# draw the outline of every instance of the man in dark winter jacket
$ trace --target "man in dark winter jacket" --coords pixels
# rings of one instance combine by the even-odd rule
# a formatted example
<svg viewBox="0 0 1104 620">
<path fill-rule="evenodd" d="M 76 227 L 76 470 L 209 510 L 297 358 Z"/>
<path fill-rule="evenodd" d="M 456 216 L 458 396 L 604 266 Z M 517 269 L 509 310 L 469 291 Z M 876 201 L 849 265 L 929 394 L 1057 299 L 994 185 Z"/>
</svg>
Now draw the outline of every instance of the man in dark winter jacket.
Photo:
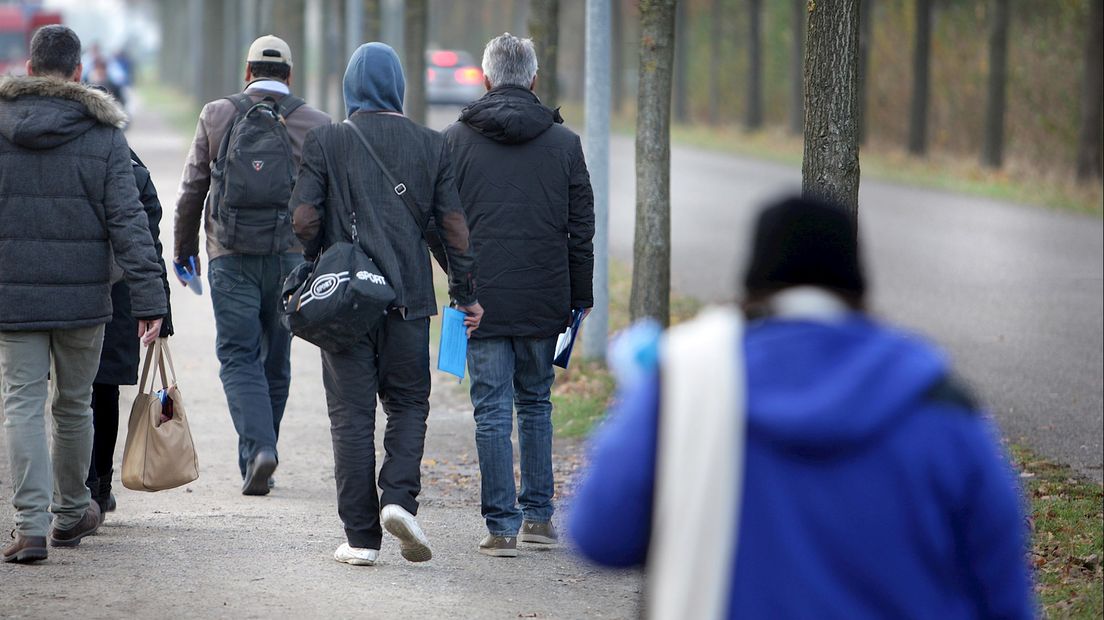
<svg viewBox="0 0 1104 620">
<path fill-rule="evenodd" d="M 557 335 L 567 327 L 574 309 L 585 310 L 592 306 L 593 245 L 594 220 L 592 191 L 579 137 L 563 126 L 559 112 L 542 105 L 532 91 L 537 76 L 537 60 L 532 42 L 506 33 L 488 42 L 482 59 L 487 94 L 464 109 L 459 120 L 445 131 L 455 163 L 458 189 L 466 214 L 479 271 L 476 289 L 487 316 L 469 342 L 468 357 L 482 483 L 482 512 L 490 534 L 478 546 L 481 553 L 501 557 L 517 556 L 516 543 L 554 544 L 558 538 L 551 522 L 553 508 L 552 433 L 550 391 L 554 379 L 553 360 Z M 511 435 L 514 406 L 517 410 L 521 469 L 521 494 L 515 489 Z"/>
<path fill-rule="evenodd" d="M 582 554 L 599 563 L 619 567 L 647 564 L 649 618 L 1030 618 L 1034 616 L 1022 498 L 992 422 L 956 382 L 944 354 L 920 338 L 885 325 L 863 312 L 866 288 L 853 220 L 838 207 L 792 198 L 771 206 L 760 216 L 745 281 L 747 326 L 734 310 L 714 310 L 657 338 L 658 328 L 633 327 L 609 355 L 620 380 L 617 406 L 594 440 L 590 470 L 574 500 L 570 531 Z"/>
<path fill-rule="evenodd" d="M 121 129 L 126 116 L 109 96 L 80 84 L 80 41 L 70 28 L 54 25 L 41 28 L 32 40 L 28 77 L 0 77 L 0 372 L 7 444 L 12 466 L 16 528 L 15 540 L 2 551 L 5 562 L 28 562 L 46 559 L 46 537 L 53 546 L 74 546 L 99 527 L 102 517 L 85 484 L 92 444 L 91 386 L 98 367 L 105 324 L 113 315 L 110 297 L 112 264 L 119 264 L 130 287 L 132 308 L 143 343 L 157 338 L 167 306 L 158 260 L 135 185 L 129 150 Z M 48 451 L 44 417 L 48 375 L 52 384 L 53 452 Z"/>
<path fill-rule="evenodd" d="M 216 328 L 216 352 L 220 365 L 219 374 L 238 439 L 238 463 L 245 495 L 268 495 L 271 477 L 278 464 L 277 442 L 289 391 L 291 334 L 279 321 L 279 296 L 285 277 L 302 261 L 301 250 L 293 235 L 287 208 L 291 183 L 298 168 L 305 138 L 310 129 L 330 123 L 330 117 L 293 96 L 290 89 L 293 65 L 290 47 L 282 39 L 270 35 L 257 38 L 248 49 L 245 71 L 246 87 L 242 93 L 208 102 L 201 111 L 182 177 L 176 206 L 174 263 L 188 268 L 193 260 L 199 276 L 199 231 L 202 223 L 206 236 L 209 281 Z M 244 121 L 243 111 L 265 101 L 274 102 L 290 143 L 291 169 L 287 177 L 260 177 L 288 184 L 287 193 L 271 208 L 232 208 L 217 201 L 233 183 L 212 183 L 220 178 L 217 163 L 224 145 L 229 151 L 228 135 L 235 124 Z M 269 153 L 256 153 L 250 161 L 256 174 L 273 174 L 289 162 Z M 239 243 L 261 241 L 270 248 L 260 253 Z M 217 218 L 218 213 L 234 214 L 232 219 Z M 283 144 L 276 150 L 288 152 Z"/>
</svg>

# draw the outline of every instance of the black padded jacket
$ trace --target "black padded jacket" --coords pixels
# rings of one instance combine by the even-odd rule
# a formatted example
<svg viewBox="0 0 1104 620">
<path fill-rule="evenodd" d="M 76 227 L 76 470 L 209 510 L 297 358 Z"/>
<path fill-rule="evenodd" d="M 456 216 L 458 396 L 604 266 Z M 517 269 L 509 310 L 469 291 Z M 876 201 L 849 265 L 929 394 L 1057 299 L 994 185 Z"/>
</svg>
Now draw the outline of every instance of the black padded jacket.
<svg viewBox="0 0 1104 620">
<path fill-rule="evenodd" d="M 463 110 L 459 120 L 444 131 L 450 146 L 461 201 L 464 206 L 479 272 L 476 292 L 486 314 L 474 337 L 551 337 L 562 331 L 569 322 L 572 308 L 592 307 L 594 209 L 591 185 L 579 137 L 564 126 L 559 112 L 542 105 L 531 91 L 516 86 L 495 88 Z"/>
</svg>

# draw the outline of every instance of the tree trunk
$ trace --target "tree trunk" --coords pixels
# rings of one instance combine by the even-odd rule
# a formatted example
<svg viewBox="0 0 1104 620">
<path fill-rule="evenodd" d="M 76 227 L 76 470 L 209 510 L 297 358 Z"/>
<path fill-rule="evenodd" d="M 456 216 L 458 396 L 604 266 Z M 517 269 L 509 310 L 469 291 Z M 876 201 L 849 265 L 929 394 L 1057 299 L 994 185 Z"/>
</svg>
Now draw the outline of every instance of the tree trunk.
<svg viewBox="0 0 1104 620">
<path fill-rule="evenodd" d="M 723 0 L 711 0 L 710 21 L 710 63 L 714 66 L 718 66 L 723 55 L 724 23 L 724 11 Z M 722 80 L 727 73 L 721 71 L 714 72 L 708 81 L 709 96 L 708 109 L 708 117 L 710 124 L 717 125 L 720 121 L 720 104 Z"/>
<path fill-rule="evenodd" d="M 857 134 L 858 100 L 858 72 L 859 0 L 835 0 L 830 2 L 822 1 L 810 5 L 805 57 L 805 100 L 804 153 L 802 169 L 802 189 L 805 196 L 823 199 L 844 206 L 857 220 L 859 180 L 860 176 Z"/>
<path fill-rule="evenodd" d="M 405 0 L 404 44 L 405 50 L 404 67 L 406 86 L 403 108 L 405 115 L 416 123 L 425 125 L 427 112 L 425 79 L 426 73 L 425 51 L 427 44 L 427 27 L 428 13 L 427 0 Z"/>
<path fill-rule="evenodd" d="M 381 12 L 382 8 L 379 0 L 364 0 L 364 6 L 363 42 L 378 41 L 380 38 L 382 17 Z"/>
<path fill-rule="evenodd" d="M 875 0 L 860 0 L 859 68 L 858 73 L 859 77 L 858 96 L 858 138 L 860 146 L 865 144 L 868 132 L 868 121 L 867 117 L 868 103 L 868 83 L 870 50 L 873 44 L 873 7 Z"/>
<path fill-rule="evenodd" d="M 524 37 L 528 29 L 529 11 L 529 4 L 528 0 L 515 0 L 515 1 L 507 3 L 511 11 L 511 30 L 514 35 Z"/>
<path fill-rule="evenodd" d="M 650 316 L 665 326 L 669 324 L 670 270 L 670 112 L 675 25 L 675 0 L 641 0 L 639 4 L 641 24 L 638 73 L 638 90 L 636 136 L 636 214 L 632 287 L 630 299 L 630 314 L 633 321 Z"/>
<path fill-rule="evenodd" d="M 536 87 L 536 94 L 544 105 L 553 108 L 558 107 L 558 72 L 557 68 L 559 27 L 559 0 L 532 0 L 530 5 L 529 24 L 529 33 L 534 42 L 538 58 L 539 71 Z"/>
<path fill-rule="evenodd" d="M 305 50 L 306 45 L 305 30 L 305 0 L 283 0 L 273 2 L 272 34 L 284 40 L 288 45 L 291 51 L 293 62 L 293 68 L 291 74 L 292 83 L 291 87 L 293 92 L 302 95 L 307 79 L 307 65 L 304 61 L 306 57 Z"/>
<path fill-rule="evenodd" d="M 613 0 L 611 10 L 611 108 L 615 116 L 622 111 L 624 104 L 623 84 L 624 80 L 624 63 L 623 59 L 624 53 L 624 3 L 620 0 Z"/>
<path fill-rule="evenodd" d="M 1079 140 L 1077 158 L 1077 179 L 1084 182 L 1102 178 L 1102 103 L 1104 103 L 1104 88 L 1102 88 L 1102 71 L 1104 71 L 1104 36 L 1102 36 L 1102 23 L 1104 23 L 1104 0 L 1092 0 L 1085 47 L 1083 83 L 1082 87 Z"/>
<path fill-rule="evenodd" d="M 908 144 L 908 151 L 915 155 L 924 155 L 926 151 L 927 118 L 929 91 L 930 47 L 932 7 L 931 0 L 915 0 L 915 37 L 912 72 L 913 77 Z"/>
<path fill-rule="evenodd" d="M 676 1 L 675 14 L 675 25 L 676 31 L 674 44 L 675 64 L 673 78 L 674 82 L 673 87 L 673 114 L 675 122 L 681 124 L 689 123 L 688 99 L 689 93 L 687 82 L 687 75 L 689 71 L 689 63 L 690 41 L 687 34 L 689 21 L 688 8 L 689 0 Z"/>
<path fill-rule="evenodd" d="M 982 165 L 992 168 L 1000 168 L 1003 160 L 1004 122 L 1006 103 L 1007 63 L 1007 49 L 1010 11 L 1009 0 L 991 0 L 989 20 L 989 65 L 988 86 L 982 157 Z"/>
<path fill-rule="evenodd" d="M 805 14 L 807 10 L 807 0 L 791 0 L 792 37 L 791 70 L 791 99 L 789 112 L 791 133 L 799 135 L 803 132 L 804 114 L 803 69 L 804 55 Z"/>
<path fill-rule="evenodd" d="M 224 22 L 223 8 L 222 4 L 211 0 L 206 0 L 202 3 L 203 9 L 203 21 L 202 44 L 204 57 L 202 87 L 202 101 L 211 101 L 230 94 L 226 87 L 228 68 L 226 64 L 224 39 L 221 26 Z M 239 71 L 244 75 L 245 58 L 241 58 L 236 65 Z"/>
<path fill-rule="evenodd" d="M 748 0 L 747 4 L 749 20 L 748 43 L 748 72 L 747 105 L 745 119 L 746 128 L 750 130 L 758 130 L 762 125 L 762 64 L 761 41 L 761 0 Z"/>
</svg>

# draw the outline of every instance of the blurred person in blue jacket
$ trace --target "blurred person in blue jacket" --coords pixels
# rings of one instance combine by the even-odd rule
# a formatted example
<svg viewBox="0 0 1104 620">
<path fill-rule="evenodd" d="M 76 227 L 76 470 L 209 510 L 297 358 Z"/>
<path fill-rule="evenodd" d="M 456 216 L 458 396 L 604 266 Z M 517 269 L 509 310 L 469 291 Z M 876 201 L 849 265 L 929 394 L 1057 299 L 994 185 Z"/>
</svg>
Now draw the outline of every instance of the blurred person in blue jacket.
<svg viewBox="0 0 1104 620">
<path fill-rule="evenodd" d="M 621 390 L 612 414 L 593 440 L 591 469 L 577 492 L 568 531 L 583 556 L 615 568 L 645 565 L 648 582 L 645 610 L 653 618 L 890 618 L 1031 618 L 1034 610 L 1021 494 L 992 423 L 954 379 L 945 356 L 929 343 L 878 322 L 864 312 L 866 287 L 853 220 L 839 208 L 802 199 L 786 199 L 764 210 L 757 222 L 742 314 L 733 309 L 712 311 L 663 335 L 655 325 L 632 328 L 610 352 Z"/>
</svg>

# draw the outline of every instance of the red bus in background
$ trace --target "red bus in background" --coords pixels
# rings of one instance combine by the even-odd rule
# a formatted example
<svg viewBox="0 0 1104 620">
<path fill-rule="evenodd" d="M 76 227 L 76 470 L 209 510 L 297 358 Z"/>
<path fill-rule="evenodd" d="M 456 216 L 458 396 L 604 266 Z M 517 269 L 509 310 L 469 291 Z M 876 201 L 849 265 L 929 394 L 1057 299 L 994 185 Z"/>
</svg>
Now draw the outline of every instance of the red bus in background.
<svg viewBox="0 0 1104 620">
<path fill-rule="evenodd" d="M 28 58 L 30 40 L 36 30 L 43 25 L 62 23 L 61 13 L 52 11 L 44 11 L 34 7 L 28 7 L 17 4 L 0 4 L 0 75 L 9 74 L 24 74 L 26 62 Z"/>
</svg>

